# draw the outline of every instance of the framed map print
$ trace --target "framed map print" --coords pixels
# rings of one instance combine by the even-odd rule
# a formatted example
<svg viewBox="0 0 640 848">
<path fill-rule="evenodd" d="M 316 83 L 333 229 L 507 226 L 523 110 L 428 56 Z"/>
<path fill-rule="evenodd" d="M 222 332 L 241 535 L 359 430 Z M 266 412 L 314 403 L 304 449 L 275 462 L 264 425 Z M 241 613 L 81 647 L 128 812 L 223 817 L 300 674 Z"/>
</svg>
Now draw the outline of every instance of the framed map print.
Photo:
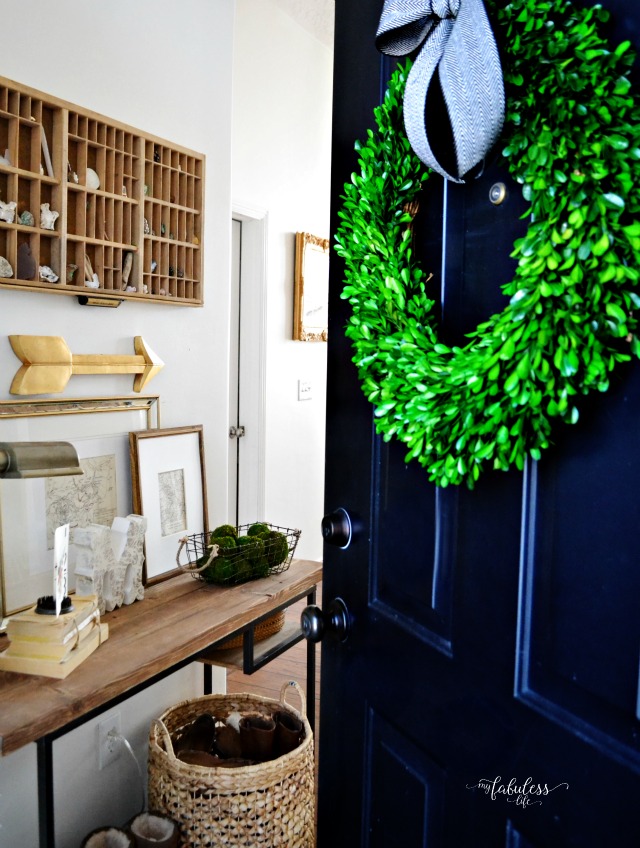
<svg viewBox="0 0 640 848">
<path fill-rule="evenodd" d="M 147 529 L 145 537 L 145 583 L 149 585 L 181 573 L 176 561 L 181 540 L 187 536 L 208 531 L 206 488 L 202 424 L 183 427 L 134 432 L 129 436 L 134 512 L 147 517 Z"/>
<path fill-rule="evenodd" d="M 133 430 L 146 430 L 158 421 L 157 396 L 126 397 L 31 401 L 8 401 L 0 403 L 0 441 L 14 442 L 33 441 L 68 441 L 76 448 L 83 474 L 71 476 L 0 480 L 0 553 L 2 601 L 3 614 L 7 615 L 33 605 L 40 596 L 53 594 L 54 535 L 57 527 L 69 524 L 71 529 L 68 565 L 69 592 L 75 589 L 75 547 L 73 543 L 73 529 L 91 524 L 111 525 L 114 518 L 132 513 L 132 491 L 129 461 L 129 433 Z"/>
</svg>

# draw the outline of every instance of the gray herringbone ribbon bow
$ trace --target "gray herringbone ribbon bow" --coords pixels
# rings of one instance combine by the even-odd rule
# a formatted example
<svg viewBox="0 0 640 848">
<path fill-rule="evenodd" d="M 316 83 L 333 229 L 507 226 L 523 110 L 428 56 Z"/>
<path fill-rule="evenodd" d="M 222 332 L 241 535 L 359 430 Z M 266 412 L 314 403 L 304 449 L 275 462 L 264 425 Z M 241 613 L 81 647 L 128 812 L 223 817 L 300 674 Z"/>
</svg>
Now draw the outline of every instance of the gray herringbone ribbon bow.
<svg viewBox="0 0 640 848">
<path fill-rule="evenodd" d="M 385 0 L 375 43 L 381 52 L 397 56 L 406 55 L 424 44 L 414 63 L 407 81 L 404 98 L 404 117 L 407 136 L 415 152 L 424 163 L 448 179 L 457 182 L 484 158 L 498 138 L 503 124 L 505 99 L 501 68 L 496 44 L 482 0 Z M 428 140 L 425 119 L 426 96 L 437 67 L 440 81 L 452 128 L 458 171 L 456 176 L 449 175 L 436 159 Z"/>
</svg>

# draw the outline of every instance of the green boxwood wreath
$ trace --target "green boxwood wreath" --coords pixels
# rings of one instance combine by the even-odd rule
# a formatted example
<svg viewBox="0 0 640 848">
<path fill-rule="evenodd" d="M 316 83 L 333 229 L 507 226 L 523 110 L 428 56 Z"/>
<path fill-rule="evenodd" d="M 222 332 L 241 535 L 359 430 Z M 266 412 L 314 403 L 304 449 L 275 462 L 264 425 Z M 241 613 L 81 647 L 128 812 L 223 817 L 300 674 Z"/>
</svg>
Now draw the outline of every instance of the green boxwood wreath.
<svg viewBox="0 0 640 848">
<path fill-rule="evenodd" d="M 439 343 L 432 303 L 425 290 L 427 276 L 412 254 L 409 207 L 429 174 L 410 148 L 403 126 L 402 97 L 410 62 L 396 70 L 382 104 L 374 112 L 378 129 L 357 145 L 359 169 L 345 187 L 335 248 L 347 266 L 343 294 L 353 308 L 346 328 L 365 395 L 374 404 L 377 431 L 387 440 L 396 437 L 408 446 L 407 462 L 414 457 L 429 471 L 429 479 L 441 486 L 465 482 L 471 488 L 485 468 L 523 468 L 527 454 L 537 460 L 550 443 L 554 422 L 576 423 L 581 396 L 593 391 L 606 392 L 614 365 L 640 355 L 635 308 L 640 307 L 637 285 L 640 269 L 640 113 L 628 75 L 634 59 L 629 41 L 611 49 L 601 29 L 609 14 L 599 6 L 582 10 L 563 0 L 488 0 L 487 5 L 500 36 L 507 103 L 502 155 L 530 206 L 528 231 L 514 246 L 516 276 L 502 288 L 509 301 L 504 310 L 476 328 L 463 348 Z"/>
</svg>

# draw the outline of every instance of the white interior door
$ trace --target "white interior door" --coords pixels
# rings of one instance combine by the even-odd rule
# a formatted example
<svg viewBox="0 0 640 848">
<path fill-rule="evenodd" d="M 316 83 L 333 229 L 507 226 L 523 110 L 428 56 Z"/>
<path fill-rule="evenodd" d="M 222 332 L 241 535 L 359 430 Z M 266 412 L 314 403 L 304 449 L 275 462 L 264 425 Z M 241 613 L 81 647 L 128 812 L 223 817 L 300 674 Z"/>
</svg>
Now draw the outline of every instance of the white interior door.
<svg viewBox="0 0 640 848">
<path fill-rule="evenodd" d="M 241 435 L 233 435 L 242 433 L 240 418 L 240 373 L 241 329 L 240 321 L 241 309 L 241 263 L 242 221 L 232 219 L 232 253 L 230 311 L 230 326 L 229 401 L 229 448 L 228 452 L 229 508 L 229 521 L 234 524 L 238 524 L 239 469 L 240 447 Z"/>
<path fill-rule="evenodd" d="M 229 520 L 236 524 L 244 524 L 264 518 L 265 411 L 266 277 L 266 214 L 252 210 L 234 214 L 232 222 L 232 245 L 230 386 L 229 453 Z"/>
</svg>

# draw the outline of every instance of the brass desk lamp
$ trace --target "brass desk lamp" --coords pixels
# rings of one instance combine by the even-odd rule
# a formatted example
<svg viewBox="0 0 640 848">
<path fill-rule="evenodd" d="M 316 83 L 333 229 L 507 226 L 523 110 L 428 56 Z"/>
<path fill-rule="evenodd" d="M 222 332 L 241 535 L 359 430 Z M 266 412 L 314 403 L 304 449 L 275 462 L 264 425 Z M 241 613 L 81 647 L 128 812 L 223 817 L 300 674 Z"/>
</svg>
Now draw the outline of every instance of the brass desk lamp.
<svg viewBox="0 0 640 848">
<path fill-rule="evenodd" d="M 0 442 L 0 478 L 25 478 L 59 476 L 78 474 L 82 474 L 77 453 L 72 444 L 65 442 Z"/>
</svg>

